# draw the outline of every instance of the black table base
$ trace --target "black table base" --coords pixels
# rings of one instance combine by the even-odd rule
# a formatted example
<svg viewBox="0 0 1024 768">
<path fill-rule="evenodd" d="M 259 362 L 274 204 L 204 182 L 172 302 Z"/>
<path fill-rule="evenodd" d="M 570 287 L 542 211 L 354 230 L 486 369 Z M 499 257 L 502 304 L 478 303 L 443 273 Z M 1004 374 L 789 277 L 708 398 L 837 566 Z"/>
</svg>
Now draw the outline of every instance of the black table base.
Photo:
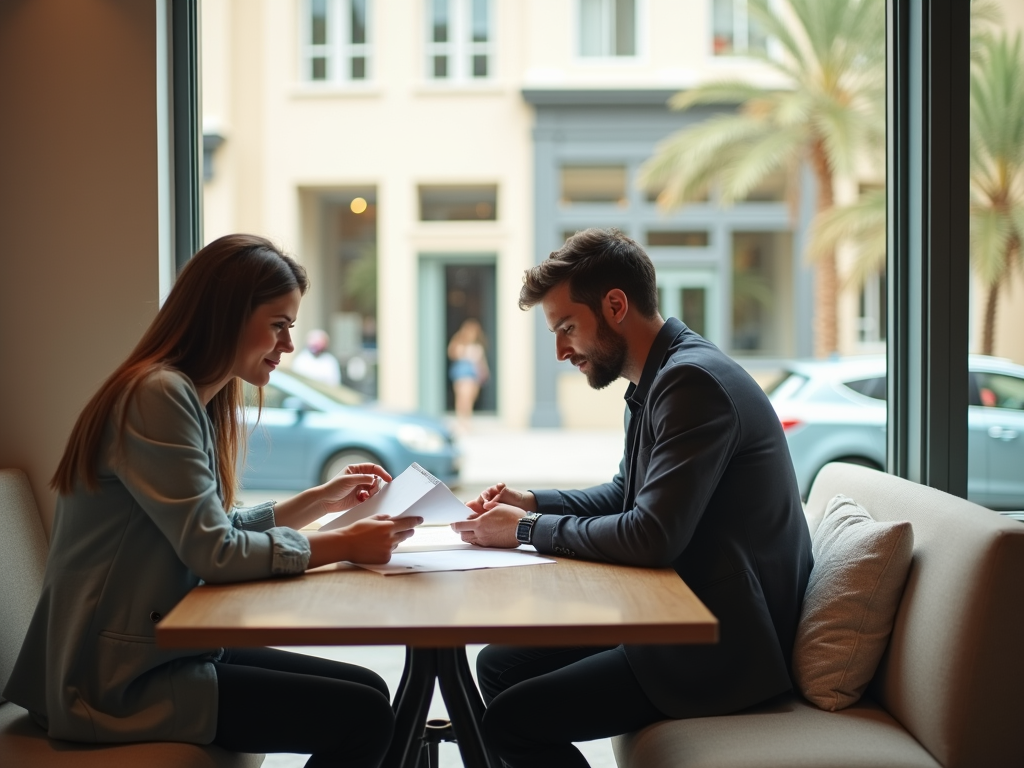
<svg viewBox="0 0 1024 768">
<path fill-rule="evenodd" d="M 464 647 L 448 648 L 407 648 L 403 675 L 394 699 L 396 722 L 392 743 L 381 768 L 421 768 L 420 761 L 426 743 L 438 740 L 427 734 L 427 713 L 434 690 L 434 680 L 438 681 L 465 768 L 501 768 L 501 761 L 487 749 L 482 733 L 481 724 L 485 706 L 473 680 Z"/>
</svg>

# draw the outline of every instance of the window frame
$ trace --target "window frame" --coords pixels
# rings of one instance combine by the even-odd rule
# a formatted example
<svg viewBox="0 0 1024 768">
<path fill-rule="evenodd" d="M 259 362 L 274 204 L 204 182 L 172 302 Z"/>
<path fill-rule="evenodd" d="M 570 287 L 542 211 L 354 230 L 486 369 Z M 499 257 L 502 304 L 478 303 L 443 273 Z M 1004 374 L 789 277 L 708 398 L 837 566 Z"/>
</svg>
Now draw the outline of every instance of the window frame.
<svg viewBox="0 0 1024 768">
<path fill-rule="evenodd" d="M 365 43 L 351 43 L 351 24 L 352 0 L 325 0 L 326 12 L 326 43 L 318 44 L 312 43 L 312 5 L 315 0 L 303 0 L 300 4 L 299 37 L 299 80 L 306 86 L 316 88 L 358 88 L 371 84 L 374 79 L 374 0 L 364 0 L 366 9 L 365 28 Z M 314 79 L 312 75 L 312 61 L 321 57 L 326 59 L 324 79 Z M 351 62 L 358 57 L 364 58 L 364 78 L 352 78 Z"/>
<path fill-rule="evenodd" d="M 970 268 L 969 255 L 970 3 L 960 0 L 886 0 L 887 195 L 888 381 L 887 468 L 890 473 L 966 498 L 967 493 L 969 304 Z"/>
<path fill-rule="evenodd" d="M 436 0 L 422 0 L 421 7 L 424 11 L 422 30 L 423 53 L 422 57 L 423 77 L 428 84 L 441 87 L 448 86 L 463 87 L 472 85 L 493 83 L 496 78 L 497 51 L 495 14 L 496 0 L 486 0 L 488 25 L 486 42 L 477 42 L 472 40 L 474 0 L 445 0 L 448 11 L 448 40 L 444 42 L 433 42 L 433 7 Z M 480 55 L 486 56 L 487 74 L 483 76 L 473 76 L 473 58 Z M 441 55 L 447 56 L 447 75 L 443 77 L 434 76 L 434 58 Z"/>
<path fill-rule="evenodd" d="M 630 55 L 609 54 L 589 55 L 583 53 L 583 36 L 582 31 L 583 15 L 582 6 L 583 0 L 575 0 L 573 7 L 573 48 L 572 53 L 574 61 L 585 65 L 597 64 L 606 66 L 610 64 L 629 65 L 643 62 L 646 57 L 646 6 L 647 0 L 634 0 L 634 53 Z M 613 3 L 617 0 L 604 0 L 604 2 Z"/>
<path fill-rule="evenodd" d="M 715 4 L 720 0 L 707 0 L 708 20 L 708 55 L 711 60 L 728 62 L 732 61 L 749 59 L 749 34 L 750 30 L 749 11 L 749 0 L 725 0 L 733 4 L 733 40 L 738 38 L 737 32 L 740 16 L 742 16 L 743 28 L 742 32 L 743 42 L 742 50 L 738 45 L 734 44 L 732 52 L 726 53 L 716 53 L 715 48 Z M 771 51 L 771 40 L 766 37 L 764 54 L 768 55 Z M 742 14 L 738 11 L 742 5 Z"/>
</svg>

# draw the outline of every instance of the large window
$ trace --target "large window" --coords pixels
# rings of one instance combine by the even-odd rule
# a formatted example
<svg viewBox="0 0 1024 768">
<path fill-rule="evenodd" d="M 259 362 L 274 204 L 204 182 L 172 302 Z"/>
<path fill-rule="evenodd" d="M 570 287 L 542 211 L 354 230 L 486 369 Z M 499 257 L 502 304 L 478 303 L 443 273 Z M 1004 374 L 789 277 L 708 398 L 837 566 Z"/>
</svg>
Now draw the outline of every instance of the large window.
<svg viewBox="0 0 1024 768">
<path fill-rule="evenodd" d="M 441 81 L 462 81 L 483 80 L 494 76 L 494 45 L 492 0 L 426 0 L 426 74 L 429 79 Z"/>
<path fill-rule="evenodd" d="M 371 0 L 306 0 L 303 5 L 303 50 L 302 79 L 313 82 L 340 83 L 365 81 L 371 78 L 372 51 L 370 41 L 370 12 Z"/>
<path fill-rule="evenodd" d="M 497 221 L 497 185 L 422 185 L 418 187 L 421 221 Z"/>
<path fill-rule="evenodd" d="M 715 56 L 742 55 L 754 52 L 765 52 L 767 44 L 766 37 L 748 12 L 748 0 L 712 0 L 712 51 Z"/>
<path fill-rule="evenodd" d="M 579 0 L 579 54 L 584 57 L 631 57 L 637 55 L 637 8 L 638 0 Z"/>
</svg>

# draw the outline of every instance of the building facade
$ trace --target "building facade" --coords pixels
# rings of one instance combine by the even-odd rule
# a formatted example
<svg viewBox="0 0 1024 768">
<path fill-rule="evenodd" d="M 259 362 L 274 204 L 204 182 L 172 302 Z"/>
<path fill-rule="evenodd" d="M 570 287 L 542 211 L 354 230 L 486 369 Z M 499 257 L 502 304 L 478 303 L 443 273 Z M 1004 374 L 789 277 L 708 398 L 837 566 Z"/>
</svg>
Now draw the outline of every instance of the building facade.
<svg viewBox="0 0 1024 768">
<path fill-rule="evenodd" d="M 348 383 L 392 406 L 442 413 L 452 409 L 446 352 L 447 340 L 465 317 L 478 318 L 488 338 L 489 377 L 476 407 L 512 426 L 606 427 L 621 424 L 623 382 L 594 393 L 568 364 L 555 361 L 553 340 L 539 312 L 522 313 L 516 305 L 523 271 L 560 246 L 567 235 L 588 226 L 617 226 L 646 247 L 657 266 L 662 313 L 677 316 L 750 366 L 812 353 L 813 271 L 802 255 L 811 212 L 780 176 L 731 207 L 719 204 L 713 191 L 705 201 L 665 214 L 636 182 L 637 169 L 664 137 L 713 113 L 710 109 L 674 113 L 665 105 L 671 94 L 717 78 L 738 76 L 776 86 L 769 70 L 744 54 L 770 45 L 747 15 L 744 0 L 203 0 L 203 101 L 206 142 L 205 229 L 207 240 L 234 230 L 263 232 L 294 252 L 310 271 L 313 287 L 302 308 L 297 339 L 314 326 L 328 329 Z M 872 282 L 864 291 L 847 291 L 840 303 L 841 353 L 877 351 L 884 337 L 884 287 Z"/>
</svg>

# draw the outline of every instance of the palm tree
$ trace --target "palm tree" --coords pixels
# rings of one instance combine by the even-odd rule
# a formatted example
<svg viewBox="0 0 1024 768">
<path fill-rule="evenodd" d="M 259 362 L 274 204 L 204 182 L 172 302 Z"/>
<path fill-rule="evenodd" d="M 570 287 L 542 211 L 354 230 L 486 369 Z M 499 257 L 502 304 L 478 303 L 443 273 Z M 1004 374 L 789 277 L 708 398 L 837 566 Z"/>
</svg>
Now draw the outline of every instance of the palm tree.
<svg viewBox="0 0 1024 768">
<path fill-rule="evenodd" d="M 729 204 L 743 198 L 768 175 L 783 168 L 794 178 L 800 165 L 807 161 L 816 178 L 816 214 L 833 208 L 835 178 L 853 173 L 855 164 L 865 151 L 880 153 L 884 145 L 885 0 L 786 0 L 785 7 L 775 10 L 768 0 L 749 0 L 749 12 L 780 50 L 766 54 L 750 53 L 780 75 L 786 86 L 771 90 L 743 81 L 713 82 L 675 95 L 669 105 L 681 110 L 700 104 L 740 104 L 738 112 L 719 115 L 678 132 L 659 144 L 654 154 L 641 168 L 640 183 L 649 189 L 659 189 L 658 205 L 670 209 L 704 197 L 712 183 L 718 184 L 721 202 Z M 838 286 L 834 246 L 816 258 L 815 325 L 815 354 L 826 357 L 837 349 L 836 299 Z"/>
<path fill-rule="evenodd" d="M 971 94 L 971 255 L 975 273 L 988 290 L 982 332 L 982 354 L 992 355 L 995 350 L 995 327 L 999 295 L 1015 267 L 1022 266 L 1021 249 L 1024 242 L 1024 61 L 1019 33 L 1012 38 L 981 23 L 997 23 L 1000 17 L 990 4 L 976 3 L 973 7 Z M 835 208 L 816 219 L 810 242 L 811 253 L 834 249 L 839 242 L 852 241 L 858 245 L 858 258 L 849 277 L 851 283 L 861 284 L 866 276 L 884 267 L 886 251 L 886 206 L 884 190 L 871 190 L 849 205 Z"/>
<path fill-rule="evenodd" d="M 1024 240 L 1024 61 L 1020 34 L 1009 36 L 1006 32 L 989 37 L 982 53 L 982 62 L 971 69 L 971 235 L 972 257 L 975 272 L 988 289 L 985 307 L 982 347 L 983 354 L 993 354 L 995 343 L 995 322 L 1000 291 L 1012 274 L 1013 268 L 1021 266 L 1021 247 Z"/>
</svg>

